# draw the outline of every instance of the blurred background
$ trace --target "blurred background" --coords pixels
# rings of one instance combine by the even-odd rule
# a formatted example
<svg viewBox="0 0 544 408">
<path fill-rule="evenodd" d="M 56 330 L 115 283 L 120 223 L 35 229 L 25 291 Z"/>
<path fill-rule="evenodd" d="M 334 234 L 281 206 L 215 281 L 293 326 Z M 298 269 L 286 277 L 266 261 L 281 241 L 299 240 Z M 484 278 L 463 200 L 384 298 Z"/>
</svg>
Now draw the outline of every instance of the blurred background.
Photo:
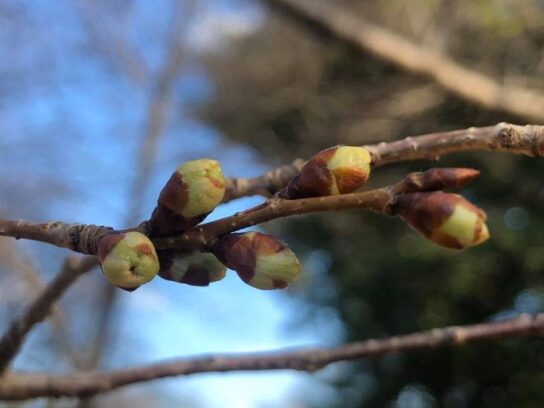
<svg viewBox="0 0 544 408">
<path fill-rule="evenodd" d="M 271 9 L 256 0 L 165 0 L 156 2 L 121 0 L 25 2 L 3 0 L 0 9 L 0 218 L 104 224 L 116 227 L 133 225 L 149 216 L 161 188 L 173 169 L 184 160 L 206 157 L 218 158 L 227 176 L 249 177 L 336 144 L 366 144 L 430 132 L 494 124 L 505 120 L 523 124 L 527 120 L 487 109 L 453 95 L 428 79 L 416 76 Z M 64 296 L 50 319 L 32 332 L 14 364 L 16 369 L 65 373 L 86 369 L 111 369 L 203 353 L 256 351 L 296 346 L 324 346 L 445 326 L 491 321 L 544 310 L 544 161 L 506 154 L 473 153 L 448 156 L 439 164 L 477 167 L 483 175 L 461 193 L 487 210 L 492 238 L 482 246 L 460 254 L 432 245 L 397 220 L 357 211 L 299 217 L 269 223 L 261 227 L 287 241 L 304 263 L 303 279 L 287 291 L 262 292 L 245 285 L 233 274 L 206 289 L 157 280 L 130 294 L 106 286 L 99 270 L 86 275 Z M 541 407 L 544 403 L 544 339 L 525 339 L 420 352 L 401 353 L 355 363 L 340 363 L 315 374 L 289 372 L 212 374 L 165 380 L 127 387 L 93 399 L 46 401 L 1 405 L 28 407 L 97 407 L 106 406 L 161 407 Z M 544 93 L 544 1 L 534 0 L 411 0 L 385 1 L 327 0 L 330 7 L 344 7 L 363 18 L 504 83 L 520 85 Z M 0 238 L 0 329 L 4 328 L 58 271 L 67 252 L 47 245 Z M 370 186 L 386 185 L 409 171 L 426 169 L 434 163 L 422 161 L 385 166 L 374 172 Z M 263 198 L 249 197 L 219 207 L 209 219 L 217 219 L 261 202 Z"/>
</svg>

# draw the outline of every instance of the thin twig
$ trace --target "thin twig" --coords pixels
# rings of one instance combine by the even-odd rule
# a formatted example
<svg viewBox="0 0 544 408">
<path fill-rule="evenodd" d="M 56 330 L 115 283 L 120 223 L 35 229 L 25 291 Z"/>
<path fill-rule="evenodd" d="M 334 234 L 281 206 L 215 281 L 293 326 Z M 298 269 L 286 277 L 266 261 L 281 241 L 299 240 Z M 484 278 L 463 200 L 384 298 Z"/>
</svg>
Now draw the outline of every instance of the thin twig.
<svg viewBox="0 0 544 408">
<path fill-rule="evenodd" d="M 319 348 L 283 351 L 269 353 L 210 355 L 109 372 L 83 372 L 62 376 L 37 373 L 10 373 L 0 383 L 0 400 L 23 400 L 40 397 L 76 397 L 87 396 L 110 391 L 123 386 L 162 378 L 212 372 L 251 371 L 293 369 L 293 370 L 313 372 L 333 363 L 380 356 L 388 353 L 453 346 L 492 340 L 518 337 L 539 336 L 544 335 L 544 313 L 533 316 L 523 315 L 511 320 L 466 326 L 450 327 L 381 339 L 375 339 L 357 342 L 330 349 Z"/>
<path fill-rule="evenodd" d="M 14 242 L 5 240 L 5 243 L 8 244 L 5 253 L 7 257 L 12 259 L 13 267 L 21 274 L 20 278 L 29 286 L 32 297 L 42 292 L 46 285 L 36 267 L 26 253 L 19 247 L 15 247 Z M 52 325 L 54 329 L 52 334 L 59 351 L 65 355 L 76 368 L 82 368 L 80 356 L 69 341 L 67 334 L 67 329 L 65 323 L 65 319 L 61 309 L 57 305 L 53 305 L 50 312 Z M 0 248 L 2 243 L 0 239 Z"/>
<path fill-rule="evenodd" d="M 334 1 L 312 0 L 263 0 L 268 4 L 290 17 L 320 31 L 325 31 L 335 37 L 352 45 L 361 51 L 370 53 L 407 71 L 426 76 L 447 90 L 465 99 L 476 103 L 488 109 L 503 111 L 530 120 L 544 120 L 544 95 L 532 89 L 502 84 L 496 80 L 470 68 L 461 65 L 446 55 L 411 42 L 403 37 L 368 21 L 361 16 Z"/>
<path fill-rule="evenodd" d="M 45 289 L 37 299 L 31 304 L 27 308 L 20 317 L 13 321 L 8 329 L 0 339 L 0 375 L 5 370 L 20 348 L 26 336 L 33 327 L 38 323 L 44 320 L 49 313 L 53 305 L 71 284 L 75 282 L 81 275 L 90 270 L 97 264 L 96 257 L 86 257 L 81 259 L 73 258 L 67 258 L 61 271 Z"/>
<path fill-rule="evenodd" d="M 417 136 L 412 136 L 396 141 L 364 146 L 369 149 L 372 155 L 373 168 L 386 164 L 411 160 L 437 160 L 443 155 L 467 151 L 498 151 L 539 157 L 544 156 L 544 126 L 522 126 L 505 123 L 500 123 L 494 126 L 476 127 L 446 132 L 440 132 Z M 240 178 L 231 180 L 228 185 L 227 197 L 231 199 L 254 194 L 260 194 L 266 196 L 271 196 L 284 187 L 290 179 L 289 176 L 298 172 L 302 160 L 298 159 L 291 165 L 285 165 L 272 170 L 259 177 L 246 179 Z"/>
</svg>

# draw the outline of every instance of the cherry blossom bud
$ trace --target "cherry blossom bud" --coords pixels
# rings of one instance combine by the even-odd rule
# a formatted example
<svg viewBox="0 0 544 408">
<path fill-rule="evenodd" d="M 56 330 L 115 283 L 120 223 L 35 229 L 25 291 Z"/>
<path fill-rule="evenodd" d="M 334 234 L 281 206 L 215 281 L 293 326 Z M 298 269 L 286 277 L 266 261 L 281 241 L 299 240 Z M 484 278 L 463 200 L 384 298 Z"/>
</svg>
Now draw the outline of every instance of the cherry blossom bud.
<svg viewBox="0 0 544 408">
<path fill-rule="evenodd" d="M 395 210 L 407 223 L 426 237 L 437 244 L 448 248 L 461 249 L 477 245 L 488 239 L 489 235 L 488 229 L 485 223 L 486 216 L 484 212 L 460 195 L 438 191 L 426 193 L 414 193 L 402 195 L 395 204 Z"/>
<path fill-rule="evenodd" d="M 362 147 L 346 146 L 338 146 L 321 151 L 304 164 L 299 174 L 290 181 L 288 185 L 280 194 L 281 198 L 291 199 L 352 193 L 366 183 L 370 173 L 371 156 L 368 150 Z"/>
<path fill-rule="evenodd" d="M 225 180 L 218 162 L 210 159 L 201 159 L 186 162 L 176 169 L 160 193 L 157 206 L 151 217 L 150 224 L 151 229 L 155 235 L 163 235 L 184 230 L 201 222 L 223 199 L 225 192 Z"/>
<path fill-rule="evenodd" d="M 101 267 L 105 277 L 112 284 L 126 290 L 131 291 L 153 279 L 159 271 L 159 261 L 153 244 L 146 235 L 137 232 L 129 232 L 125 233 L 113 233 L 102 238 L 98 244 L 98 255 Z"/>
<path fill-rule="evenodd" d="M 172 251 L 160 251 L 159 256 L 161 267 L 159 274 L 164 279 L 196 286 L 207 286 L 211 283 L 221 280 L 225 277 L 226 271 L 226 267 L 212 253 L 200 252 L 196 251 L 183 253 Z"/>
<path fill-rule="evenodd" d="M 299 277 L 301 268 L 298 258 L 287 246 L 276 238 L 268 235 L 256 232 L 230 234 L 223 237 L 214 245 L 213 251 L 226 266 L 236 271 L 242 280 L 251 286 L 263 290 L 285 288 Z"/>
<path fill-rule="evenodd" d="M 441 190 L 449 188 L 458 188 L 463 186 L 476 178 L 481 173 L 477 170 L 468 168 L 435 168 L 420 172 L 409 173 L 402 181 L 400 184 L 403 193 L 414 192 L 432 191 Z"/>
</svg>

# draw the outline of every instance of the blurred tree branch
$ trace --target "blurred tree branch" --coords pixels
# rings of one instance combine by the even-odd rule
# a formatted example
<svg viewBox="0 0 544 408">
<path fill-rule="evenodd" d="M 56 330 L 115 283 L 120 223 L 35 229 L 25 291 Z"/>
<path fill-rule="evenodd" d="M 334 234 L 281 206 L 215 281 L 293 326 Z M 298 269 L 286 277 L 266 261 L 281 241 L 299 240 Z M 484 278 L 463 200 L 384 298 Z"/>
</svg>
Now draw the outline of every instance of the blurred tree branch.
<svg viewBox="0 0 544 408">
<path fill-rule="evenodd" d="M 15 246 L 13 241 L 0 240 L 0 256 L 4 262 L 6 259 L 13 269 L 19 272 L 19 278 L 22 279 L 29 288 L 32 296 L 41 292 L 46 286 L 40 273 L 29 257 L 20 246 Z M 51 309 L 51 322 L 54 330 L 52 334 L 56 345 L 61 353 L 63 353 L 76 368 L 81 368 L 81 357 L 69 341 L 64 316 L 61 309 L 57 305 L 53 305 Z"/>
<path fill-rule="evenodd" d="M 164 62 L 158 73 L 150 75 L 144 65 L 135 72 L 132 67 L 133 63 L 139 60 L 138 55 L 128 53 L 126 45 L 121 41 L 114 41 L 113 46 L 116 51 L 123 51 L 119 57 L 128 76 L 145 89 L 149 86 L 145 126 L 135 168 L 135 175 L 128 194 L 126 225 L 130 225 L 137 222 L 145 195 L 144 193 L 149 184 L 159 142 L 167 127 L 172 101 L 173 88 L 183 66 L 185 51 L 183 41 L 183 34 L 190 20 L 196 9 L 196 3 L 192 0 L 187 2 L 179 2 L 175 3 L 170 26 L 173 30 L 168 37 Z M 92 342 L 87 366 L 92 369 L 99 364 L 101 355 L 107 343 L 113 337 L 111 333 L 111 312 L 115 299 L 116 288 L 105 283 L 99 294 L 100 298 L 96 335 Z M 142 79 L 147 79 L 148 84 Z M 91 22 L 90 26 L 95 27 Z"/>
<path fill-rule="evenodd" d="M 496 80 L 476 71 L 459 64 L 446 55 L 420 46 L 384 28 L 371 23 L 359 15 L 332 1 L 314 0 L 262 0 L 267 4 L 292 18 L 320 31 L 324 31 L 341 40 L 346 41 L 361 51 L 368 52 L 408 71 L 426 76 L 456 95 L 489 109 L 506 112 L 530 120 L 542 120 L 544 116 L 544 94 L 530 89 L 511 85 L 503 85 Z"/>
<path fill-rule="evenodd" d="M 453 346 L 460 346 L 472 343 L 518 337 L 541 336 L 544 332 L 544 314 L 524 315 L 510 320 L 463 326 L 455 326 L 380 339 L 374 339 L 353 343 L 330 349 L 315 349 L 280 351 L 273 353 L 214 355 L 192 358 L 123 370 L 99 373 L 95 372 L 82 372 L 64 376 L 55 376 L 46 374 L 12 373 L 5 376 L 0 384 L 0 399 L 9 400 L 23 400 L 40 397 L 88 396 L 109 391 L 127 385 L 161 378 L 213 372 L 278 370 L 287 369 L 313 372 L 335 362 L 355 360 L 370 357 L 377 357 L 388 353 Z"/>
<path fill-rule="evenodd" d="M 87 257 L 79 259 L 71 257 L 67 257 L 59 274 L 53 280 L 42 292 L 35 301 L 28 306 L 21 317 L 13 321 L 9 328 L 0 339 L 0 374 L 6 369 L 8 365 L 18 352 L 26 336 L 35 325 L 45 319 L 51 310 L 53 305 L 67 289 L 71 285 L 83 274 L 89 271 L 98 264 L 95 257 Z"/>
</svg>

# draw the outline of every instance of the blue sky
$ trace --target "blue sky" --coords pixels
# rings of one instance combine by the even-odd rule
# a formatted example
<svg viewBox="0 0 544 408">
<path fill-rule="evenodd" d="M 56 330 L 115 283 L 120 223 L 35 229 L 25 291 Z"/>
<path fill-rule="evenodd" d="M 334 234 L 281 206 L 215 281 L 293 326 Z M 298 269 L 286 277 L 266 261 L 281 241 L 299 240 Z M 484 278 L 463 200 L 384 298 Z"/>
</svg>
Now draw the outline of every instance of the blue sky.
<svg viewBox="0 0 544 408">
<path fill-rule="evenodd" d="M 8 1 L 0 7 L 0 125 L 0 164 L 5 172 L 19 177 L 0 181 L 0 190 L 11 194 L 0 194 L 0 210 L 13 218 L 91 223 L 120 227 L 126 217 L 129 187 L 135 174 L 135 158 L 140 144 L 147 106 L 146 91 L 123 76 L 103 52 L 90 42 L 78 8 L 68 1 L 19 3 Z M 295 323 L 307 306 L 283 292 L 259 291 L 243 284 L 233 272 L 226 279 L 207 288 L 198 288 L 157 280 L 133 293 L 119 293 L 116 326 L 118 335 L 105 366 L 117 368 L 160 360 L 213 352 L 228 353 L 271 350 L 285 347 L 332 344 L 340 340 L 341 328 L 333 312 L 303 326 Z M 231 143 L 215 130 L 189 118 L 190 103 L 213 97 L 213 82 L 201 69 L 196 58 L 190 58 L 187 69 L 175 83 L 175 95 L 169 114 L 168 126 L 160 142 L 150 185 L 141 192 L 145 198 L 141 214 L 150 214 L 159 190 L 174 168 L 184 160 L 211 156 L 221 161 L 225 174 L 233 176 L 253 176 L 266 170 L 257 151 Z M 334 392 L 322 383 L 319 376 L 281 371 L 269 373 L 212 374 L 156 382 L 151 386 L 126 388 L 126 392 L 166 391 L 166 406 L 177 396 L 196 401 L 196 407 L 249 407 L 305 404 L 308 400 L 322 401 L 334 397 Z M 188 49 L 193 52 L 211 51 L 228 45 L 228 37 L 250 34 L 262 17 L 261 10 L 247 2 L 227 1 L 208 1 L 195 17 L 188 29 Z M 129 12 L 110 16 L 98 25 L 98 31 L 120 26 L 124 37 L 154 71 L 159 65 L 165 51 L 160 47 L 169 17 L 169 2 L 154 3 L 139 1 Z M 39 352 L 50 329 L 42 325 L 31 337 L 16 361 L 17 368 L 68 371 Z M 67 252 L 27 241 L 20 244 L 49 279 Z M 99 270 L 93 276 L 84 278 L 62 304 L 73 309 L 90 301 L 84 298 L 90 280 L 100 279 Z M 228 215 L 261 202 L 258 197 L 236 200 L 217 209 L 209 219 Z M 320 376 L 333 375 L 333 368 Z"/>
</svg>

